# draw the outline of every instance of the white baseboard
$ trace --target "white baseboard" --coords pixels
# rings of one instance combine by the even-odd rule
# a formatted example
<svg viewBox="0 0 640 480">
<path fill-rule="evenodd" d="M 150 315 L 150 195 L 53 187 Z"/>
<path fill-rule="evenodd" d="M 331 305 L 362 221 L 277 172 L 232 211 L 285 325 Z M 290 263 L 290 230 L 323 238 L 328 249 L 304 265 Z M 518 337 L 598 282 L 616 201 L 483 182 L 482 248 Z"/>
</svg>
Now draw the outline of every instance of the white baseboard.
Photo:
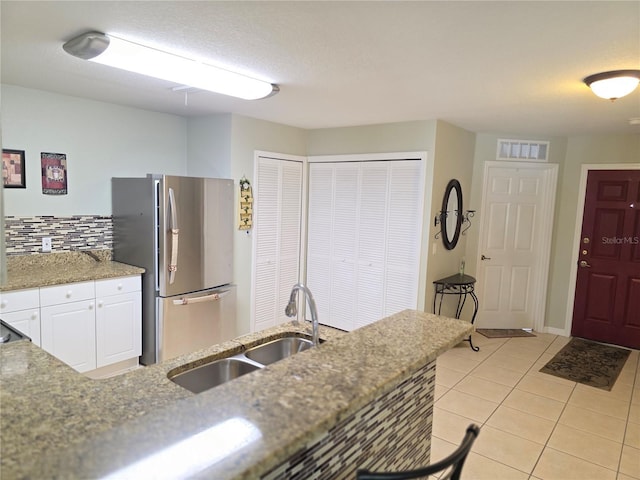
<svg viewBox="0 0 640 480">
<path fill-rule="evenodd" d="M 563 329 L 552 327 L 545 326 L 543 330 L 543 333 L 555 334 L 556 335 L 568 337 L 570 336 L 570 332 L 565 329 Z"/>
</svg>

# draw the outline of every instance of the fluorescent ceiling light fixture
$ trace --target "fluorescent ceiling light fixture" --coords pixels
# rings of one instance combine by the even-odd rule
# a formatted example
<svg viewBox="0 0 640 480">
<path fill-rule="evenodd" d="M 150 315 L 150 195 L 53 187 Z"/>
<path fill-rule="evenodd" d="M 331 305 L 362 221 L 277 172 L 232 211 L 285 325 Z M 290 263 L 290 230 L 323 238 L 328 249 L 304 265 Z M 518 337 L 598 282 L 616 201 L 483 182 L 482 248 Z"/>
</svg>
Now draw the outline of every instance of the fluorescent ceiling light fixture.
<svg viewBox="0 0 640 480">
<path fill-rule="evenodd" d="M 200 432 L 106 476 L 101 480 L 136 480 L 150 478 L 157 480 L 173 480 L 190 478 L 261 438 L 262 434 L 258 428 L 246 419 L 234 417 Z"/>
<path fill-rule="evenodd" d="M 261 99 L 277 93 L 279 89 L 277 85 L 206 64 L 199 61 L 163 51 L 99 32 L 87 32 L 65 43 L 62 48 L 68 53 L 79 58 L 121 69 L 191 87 L 249 100 Z"/>
<path fill-rule="evenodd" d="M 613 100 L 623 97 L 633 92 L 640 82 L 640 70 L 618 70 L 612 71 L 604 72 L 588 76 L 584 79 L 584 83 L 591 88 L 594 94 L 602 98 Z"/>
</svg>

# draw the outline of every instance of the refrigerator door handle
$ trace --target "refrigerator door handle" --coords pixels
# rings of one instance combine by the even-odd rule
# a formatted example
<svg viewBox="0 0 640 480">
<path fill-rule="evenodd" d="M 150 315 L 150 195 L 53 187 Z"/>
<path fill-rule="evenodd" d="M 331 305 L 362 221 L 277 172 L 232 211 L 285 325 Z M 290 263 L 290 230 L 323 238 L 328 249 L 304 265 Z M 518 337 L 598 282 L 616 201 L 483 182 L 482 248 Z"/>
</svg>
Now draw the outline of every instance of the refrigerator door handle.
<svg viewBox="0 0 640 480">
<path fill-rule="evenodd" d="M 176 204 L 174 192 L 172 188 L 168 188 L 169 198 L 169 205 L 171 218 L 170 222 L 171 240 L 171 253 L 170 262 L 168 267 L 169 273 L 169 284 L 173 284 L 175 279 L 175 273 L 177 270 L 178 264 L 177 266 L 178 247 L 179 233 Z"/>
<path fill-rule="evenodd" d="M 173 300 L 173 305 L 186 305 L 205 302 L 216 301 L 222 298 L 228 294 L 231 291 L 229 290 L 223 292 L 210 294 L 208 295 L 197 297 L 192 297 L 190 298 L 186 297 L 181 299 Z"/>
</svg>

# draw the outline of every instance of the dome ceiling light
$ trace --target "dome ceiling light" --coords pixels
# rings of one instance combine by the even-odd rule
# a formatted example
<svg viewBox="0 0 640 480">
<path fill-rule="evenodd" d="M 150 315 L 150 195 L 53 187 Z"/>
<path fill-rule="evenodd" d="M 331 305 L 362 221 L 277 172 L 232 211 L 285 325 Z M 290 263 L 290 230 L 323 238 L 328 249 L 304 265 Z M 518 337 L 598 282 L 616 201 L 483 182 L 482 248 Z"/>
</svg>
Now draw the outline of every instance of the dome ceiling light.
<svg viewBox="0 0 640 480">
<path fill-rule="evenodd" d="M 591 88 L 594 94 L 602 98 L 608 99 L 612 101 L 625 96 L 633 92 L 640 82 L 640 70 L 618 70 L 612 71 L 604 72 L 588 76 L 584 79 L 584 83 Z"/>
<path fill-rule="evenodd" d="M 277 85 L 223 69 L 192 59 L 139 44 L 99 32 L 87 32 L 66 42 L 62 47 L 66 52 L 76 57 L 117 68 L 191 87 L 249 100 L 261 99 L 276 94 L 279 90 Z"/>
</svg>

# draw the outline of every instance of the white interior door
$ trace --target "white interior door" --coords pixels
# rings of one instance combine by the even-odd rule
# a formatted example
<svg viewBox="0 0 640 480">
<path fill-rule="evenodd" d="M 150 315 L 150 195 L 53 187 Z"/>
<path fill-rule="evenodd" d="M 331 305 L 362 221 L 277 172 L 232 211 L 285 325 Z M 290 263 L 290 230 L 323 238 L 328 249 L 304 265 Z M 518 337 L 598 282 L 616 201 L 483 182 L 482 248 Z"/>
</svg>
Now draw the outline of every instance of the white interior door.
<svg viewBox="0 0 640 480">
<path fill-rule="evenodd" d="M 557 164 L 540 164 L 496 162 L 487 162 L 485 166 L 484 186 L 477 274 L 478 278 L 477 289 L 479 293 L 479 310 L 476 324 L 477 328 L 523 328 L 541 330 L 544 323 L 544 312 L 557 174 Z"/>
</svg>

